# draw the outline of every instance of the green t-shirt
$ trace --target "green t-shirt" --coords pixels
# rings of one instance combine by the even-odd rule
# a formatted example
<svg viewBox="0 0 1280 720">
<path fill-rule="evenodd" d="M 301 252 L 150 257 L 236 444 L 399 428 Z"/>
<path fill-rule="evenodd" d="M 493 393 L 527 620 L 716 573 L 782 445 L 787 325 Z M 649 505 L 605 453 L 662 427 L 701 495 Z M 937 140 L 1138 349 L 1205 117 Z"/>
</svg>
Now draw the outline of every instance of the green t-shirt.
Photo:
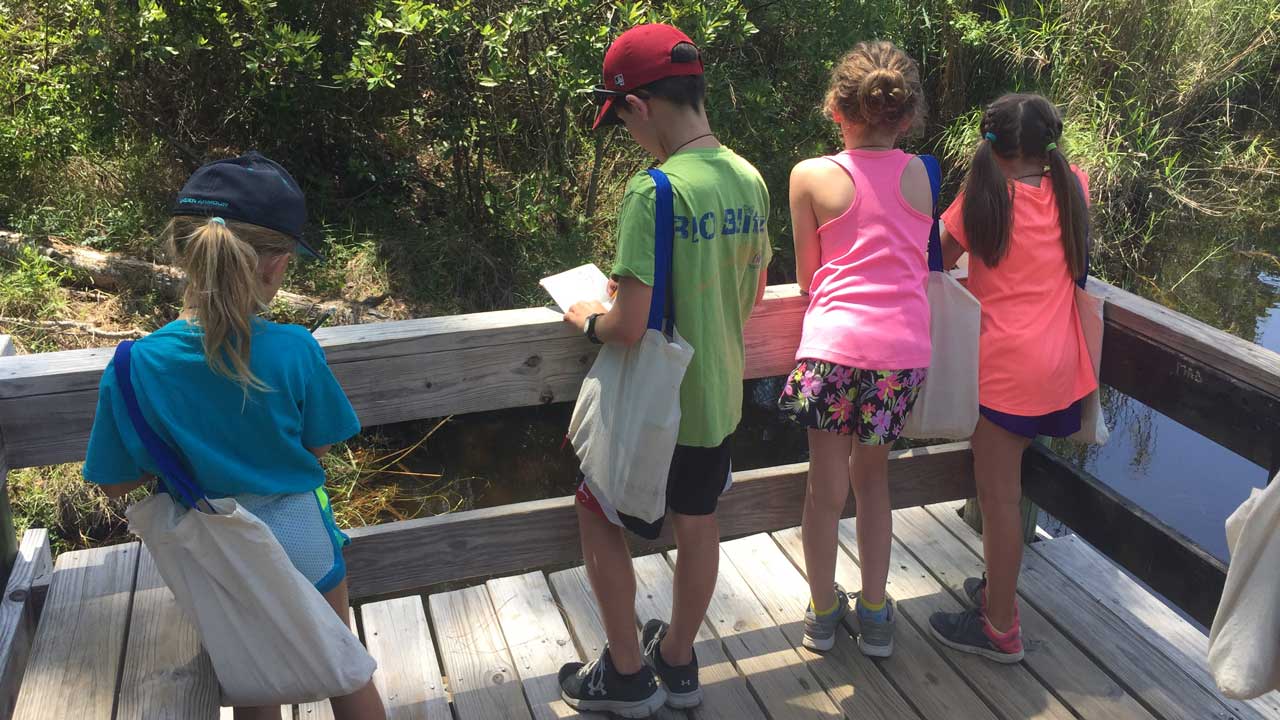
<svg viewBox="0 0 1280 720">
<path fill-rule="evenodd" d="M 678 444 L 711 448 L 720 444 L 740 423 L 745 360 L 742 330 L 755 302 L 761 272 L 772 256 L 767 234 L 769 199 L 767 187 L 755 167 L 729 149 L 722 148 L 681 150 L 659 167 L 670 177 L 674 196 L 675 234 L 673 267 L 676 327 L 695 350 L 681 387 L 681 421 Z M 651 286 L 654 282 L 655 185 L 647 173 L 638 173 L 627 186 L 618 222 L 617 258 L 612 275 L 634 277 Z"/>
</svg>

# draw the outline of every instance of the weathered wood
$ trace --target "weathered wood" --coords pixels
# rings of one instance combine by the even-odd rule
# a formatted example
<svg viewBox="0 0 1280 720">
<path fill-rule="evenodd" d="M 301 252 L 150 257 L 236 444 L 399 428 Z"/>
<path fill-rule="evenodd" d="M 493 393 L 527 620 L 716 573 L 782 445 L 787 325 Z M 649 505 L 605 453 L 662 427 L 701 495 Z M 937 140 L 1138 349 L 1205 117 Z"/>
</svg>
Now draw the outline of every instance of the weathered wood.
<svg viewBox="0 0 1280 720">
<path fill-rule="evenodd" d="M 924 566 L 898 540 L 892 542 L 888 581 L 888 591 L 894 599 L 900 612 L 899 623 L 911 622 L 943 652 L 943 656 L 978 692 L 999 716 L 1006 718 L 1052 718 L 1063 720 L 1074 717 L 1070 710 L 1023 665 L 999 666 L 980 656 L 952 651 L 936 643 L 932 636 L 928 620 L 934 612 L 960 612 L 966 607 L 945 591 Z M 856 560 L 860 559 L 856 538 L 855 520 L 841 520 L 838 533 L 840 545 Z"/>
<path fill-rule="evenodd" d="M 716 586 L 707 614 L 707 621 L 723 642 L 727 653 L 743 673 L 763 707 L 771 717 L 802 718 L 842 718 L 843 714 L 777 626 L 772 621 L 750 586 L 722 550 Z M 668 555 L 675 561 L 675 552 Z"/>
<path fill-rule="evenodd" d="M 24 533 L 0 603 L 0 718 L 10 718 L 14 709 L 36 631 L 38 618 L 31 598 L 31 588 L 35 579 L 51 571 L 52 563 L 47 529 L 34 529 Z"/>
<path fill-rule="evenodd" d="M 1207 665 L 1208 636 L 1175 612 L 1079 537 L 1073 535 L 1033 544 L 1031 549 L 1047 559 L 1065 575 L 1069 577 L 1160 651 L 1173 660 L 1204 688 L 1214 692 L 1217 686 Z M 1280 693 L 1273 692 L 1251 701 L 1239 701 L 1224 697 L 1226 704 L 1244 720 L 1280 719 Z"/>
<path fill-rule="evenodd" d="M 487 592 L 482 585 L 461 590 L 433 595 L 429 597 L 430 614 L 439 645 L 445 672 L 448 677 L 455 710 L 458 720 L 486 720 L 490 718 L 530 718 L 530 713 L 513 669 L 513 664 Z"/>
<path fill-rule="evenodd" d="M 860 653 L 854 638 L 845 630 L 838 631 L 835 647 L 825 653 L 816 653 L 802 646 L 803 622 L 810 595 L 807 582 L 767 534 L 758 534 L 722 544 L 724 553 L 751 588 L 765 609 L 846 717 L 864 720 L 905 720 L 919 717 L 871 659 Z"/>
<path fill-rule="evenodd" d="M 579 566 L 550 575 L 550 582 L 577 645 L 580 655 L 589 661 L 600 657 L 607 642 L 607 638 L 584 566 Z M 688 720 L 690 715 L 684 711 L 663 707 L 654 716 L 660 720 Z"/>
<path fill-rule="evenodd" d="M 1197 684 L 1172 660 L 1156 650 L 1143 637 L 1037 553 L 1024 553 L 1023 567 L 1019 579 L 1020 595 L 1026 603 L 1053 619 L 1055 624 L 1090 655 L 1106 666 L 1116 679 L 1155 713 L 1165 718 L 1231 718 L 1229 710 L 1218 696 Z M 976 555 L 980 557 L 982 540 L 952 512 L 935 508 L 930 513 Z"/>
<path fill-rule="evenodd" d="M 329 700 L 322 700 L 296 706 L 296 713 L 298 720 L 336 720 Z"/>
<path fill-rule="evenodd" d="M 598 349 L 561 320 L 562 315 L 543 308 L 323 329 L 317 335 L 335 373 L 365 426 L 444 415 L 572 401 Z M 11 464 L 18 467 L 82 460 L 95 407 L 98 384 L 111 352 L 100 349 L 26 356 L 0 361 L 0 429 L 11 430 Z M 745 337 L 748 350 L 746 374 L 752 378 L 789 372 L 804 307 L 793 285 L 773 288 L 749 321 Z"/>
<path fill-rule="evenodd" d="M 10 335 L 0 334 L 0 357 L 16 355 L 16 349 Z"/>
<path fill-rule="evenodd" d="M 1271 467 L 1280 457 L 1280 398 L 1232 375 L 1228 367 L 1214 364 L 1216 357 L 1186 354 L 1157 339 L 1139 333 L 1114 321 L 1107 321 L 1101 377 L 1103 382 L 1264 468 Z"/>
<path fill-rule="evenodd" d="M 416 595 L 363 605 L 360 610 L 367 649 L 379 664 L 373 679 L 386 707 L 388 720 L 447 720 L 451 718 L 447 695 L 421 599 Z"/>
<path fill-rule="evenodd" d="M 1022 602 L 1020 612 L 1027 666 L 1084 720 L 1155 720 L 1152 715 L 1032 605 Z M 896 511 L 894 519 L 895 535 L 957 599 L 966 602 L 963 587 L 964 578 L 980 576 L 984 569 L 981 560 L 959 542 L 922 507 Z"/>
<path fill-rule="evenodd" d="M 699 664 L 699 680 L 705 697 L 697 710 L 698 720 L 764 720 L 765 715 L 751 694 L 746 683 L 726 655 L 720 641 L 704 621 L 699 628 L 693 644 Z M 674 575 L 671 567 L 661 555 L 648 555 L 634 559 L 633 563 L 637 581 L 636 612 L 642 623 L 654 618 L 670 621 L 673 602 Z"/>
<path fill-rule="evenodd" d="M 8 493 L 7 476 L 11 464 L 3 427 L 0 425 L 0 576 L 7 576 L 14 564 L 18 551 L 18 541 L 13 521 L 13 515 Z M 17 351 L 8 335 L 0 335 L 0 358 L 14 356 Z M 11 707 L 11 703 L 7 703 L 4 707 Z M 4 677 L 0 676 L 0 685 Z"/>
<path fill-rule="evenodd" d="M 210 658 L 201 645 L 198 631 L 186 618 L 160 575 L 152 557 L 145 547 L 141 548 L 122 672 L 116 720 L 167 720 L 171 718 L 189 718 L 193 720 L 213 720 L 218 714 L 220 691 Z"/>
<path fill-rule="evenodd" d="M 1226 568 L 1222 562 L 1199 547 L 1186 537 L 1085 471 L 1076 468 L 1044 446 L 1033 443 L 1023 456 L 1023 492 L 1049 513 L 1206 626 L 1211 624 L 1225 583 Z"/>
<path fill-rule="evenodd" d="M 1024 543 L 1031 543 L 1036 536 L 1039 516 L 1039 508 L 1028 498 L 1024 497 L 1018 502 L 1021 515 L 1022 538 Z M 983 518 L 980 504 L 976 498 L 970 498 L 964 504 L 961 516 L 968 525 L 981 535 L 983 531 Z"/>
<path fill-rule="evenodd" d="M 353 599 L 415 591 L 440 582 L 503 574 L 581 560 L 574 498 L 562 497 L 349 530 L 353 542 L 345 550 Z M 721 498 L 717 515 L 723 537 L 733 537 L 795 526 L 801 521 L 807 471 L 806 463 L 735 473 L 733 488 Z M 909 507 L 967 497 L 973 494 L 971 453 L 967 443 L 951 443 L 893 453 L 890 462 L 891 501 L 894 507 Z M 632 545 L 637 554 L 673 546 L 669 530 L 657 542 Z M 855 507 L 851 496 L 844 514 L 851 515 Z M 425 556 L 421 548 L 437 551 Z"/>
<path fill-rule="evenodd" d="M 996 717 L 953 667 L 948 664 L 941 653 L 918 627 L 900 618 L 897 626 L 894 651 L 890 658 L 874 661 L 926 720 L 970 720 L 991 719 Z M 835 579 L 848 593 L 861 590 L 860 570 L 848 553 L 838 547 Z M 803 574 L 805 568 L 802 537 L 799 527 L 773 533 L 773 537 L 783 551 Z M 845 621 L 846 630 L 855 632 L 853 618 Z"/>
<path fill-rule="evenodd" d="M 219 720 L 234 720 L 234 708 L 228 707 L 221 707 L 219 715 Z M 294 710 L 293 706 L 281 706 L 281 720 L 294 720 Z"/>
<path fill-rule="evenodd" d="M 577 712 L 563 702 L 557 673 L 563 664 L 581 660 L 542 572 L 531 573 L 491 580 L 486 583 L 505 641 L 535 720 L 550 720 L 578 716 Z"/>
<path fill-rule="evenodd" d="M 20 720 L 110 720 L 119 676 L 123 648 L 128 631 L 130 606 L 139 553 L 139 543 L 65 553 L 57 558 L 54 575 L 19 696 L 14 716 Z"/>
</svg>

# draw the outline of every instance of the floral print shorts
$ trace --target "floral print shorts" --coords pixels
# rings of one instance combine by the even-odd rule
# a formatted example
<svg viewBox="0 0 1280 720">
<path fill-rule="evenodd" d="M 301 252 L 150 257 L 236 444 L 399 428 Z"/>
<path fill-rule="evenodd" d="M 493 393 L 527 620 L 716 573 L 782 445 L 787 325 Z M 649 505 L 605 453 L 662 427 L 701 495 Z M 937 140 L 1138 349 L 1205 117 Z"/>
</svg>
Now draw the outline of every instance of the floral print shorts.
<svg viewBox="0 0 1280 720">
<path fill-rule="evenodd" d="M 779 399 L 779 408 L 803 427 L 856 436 L 860 443 L 870 445 L 891 444 L 900 436 L 907 416 L 914 404 L 927 373 L 925 368 L 898 370 L 865 370 L 813 359 L 802 359 L 789 377 Z"/>
</svg>

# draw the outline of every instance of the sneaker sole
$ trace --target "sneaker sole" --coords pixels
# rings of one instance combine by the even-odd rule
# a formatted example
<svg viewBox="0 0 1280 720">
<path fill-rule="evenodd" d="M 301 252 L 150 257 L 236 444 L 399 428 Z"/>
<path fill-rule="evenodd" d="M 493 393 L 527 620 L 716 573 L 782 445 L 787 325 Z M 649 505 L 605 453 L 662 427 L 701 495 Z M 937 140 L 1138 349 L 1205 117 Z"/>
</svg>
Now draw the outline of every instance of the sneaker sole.
<svg viewBox="0 0 1280 720">
<path fill-rule="evenodd" d="M 624 718 L 632 719 L 647 718 L 658 712 L 667 703 L 667 694 L 661 688 L 647 699 L 637 701 L 581 700 L 572 698 L 562 691 L 562 700 L 570 707 L 581 712 L 609 712 Z"/>
<path fill-rule="evenodd" d="M 673 709 L 687 709 L 695 707 L 701 704 L 703 699 L 703 692 L 701 687 L 686 693 L 677 693 L 667 690 L 666 706 Z"/>
<path fill-rule="evenodd" d="M 862 636 L 859 636 L 858 642 L 859 648 L 864 655 L 872 657 L 887 658 L 891 656 L 893 652 L 894 646 L 892 639 L 887 645 L 872 645 L 863 642 Z"/>
<path fill-rule="evenodd" d="M 1025 652 L 1021 651 L 1015 654 L 1001 652 L 955 642 L 943 636 L 931 625 L 930 629 L 934 638 L 944 645 L 958 651 L 981 656 L 998 663 L 1005 664 L 1014 664 L 1023 660 Z"/>
<path fill-rule="evenodd" d="M 830 651 L 834 646 L 836 641 L 835 632 L 827 638 L 818 638 L 805 634 L 802 640 L 802 645 L 806 648 L 816 652 L 825 652 Z"/>
</svg>

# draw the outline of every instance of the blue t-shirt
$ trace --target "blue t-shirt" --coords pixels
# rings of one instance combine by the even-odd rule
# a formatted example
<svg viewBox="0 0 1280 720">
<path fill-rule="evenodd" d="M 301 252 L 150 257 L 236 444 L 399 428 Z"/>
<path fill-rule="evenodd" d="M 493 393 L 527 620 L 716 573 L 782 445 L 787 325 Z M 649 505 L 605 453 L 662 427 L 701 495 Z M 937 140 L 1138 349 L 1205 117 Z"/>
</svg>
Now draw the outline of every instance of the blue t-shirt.
<svg viewBox="0 0 1280 720">
<path fill-rule="evenodd" d="M 135 343 L 131 353 L 131 378 L 143 416 L 161 438 L 173 448 L 206 494 L 214 498 L 245 493 L 264 494 L 309 492 L 324 484 L 325 476 L 318 459 L 307 449 L 344 441 L 361 431 L 357 416 L 329 368 L 320 346 L 305 328 L 254 319 L 250 368 L 271 390 L 250 390 L 247 397 L 237 383 L 212 371 L 204 358 L 201 330 L 185 320 L 175 321 Z M 155 463 L 143 447 L 129 419 L 111 364 L 100 382 L 100 394 L 83 472 L 86 479 L 99 485 L 135 481 L 145 472 L 157 474 Z"/>
</svg>

